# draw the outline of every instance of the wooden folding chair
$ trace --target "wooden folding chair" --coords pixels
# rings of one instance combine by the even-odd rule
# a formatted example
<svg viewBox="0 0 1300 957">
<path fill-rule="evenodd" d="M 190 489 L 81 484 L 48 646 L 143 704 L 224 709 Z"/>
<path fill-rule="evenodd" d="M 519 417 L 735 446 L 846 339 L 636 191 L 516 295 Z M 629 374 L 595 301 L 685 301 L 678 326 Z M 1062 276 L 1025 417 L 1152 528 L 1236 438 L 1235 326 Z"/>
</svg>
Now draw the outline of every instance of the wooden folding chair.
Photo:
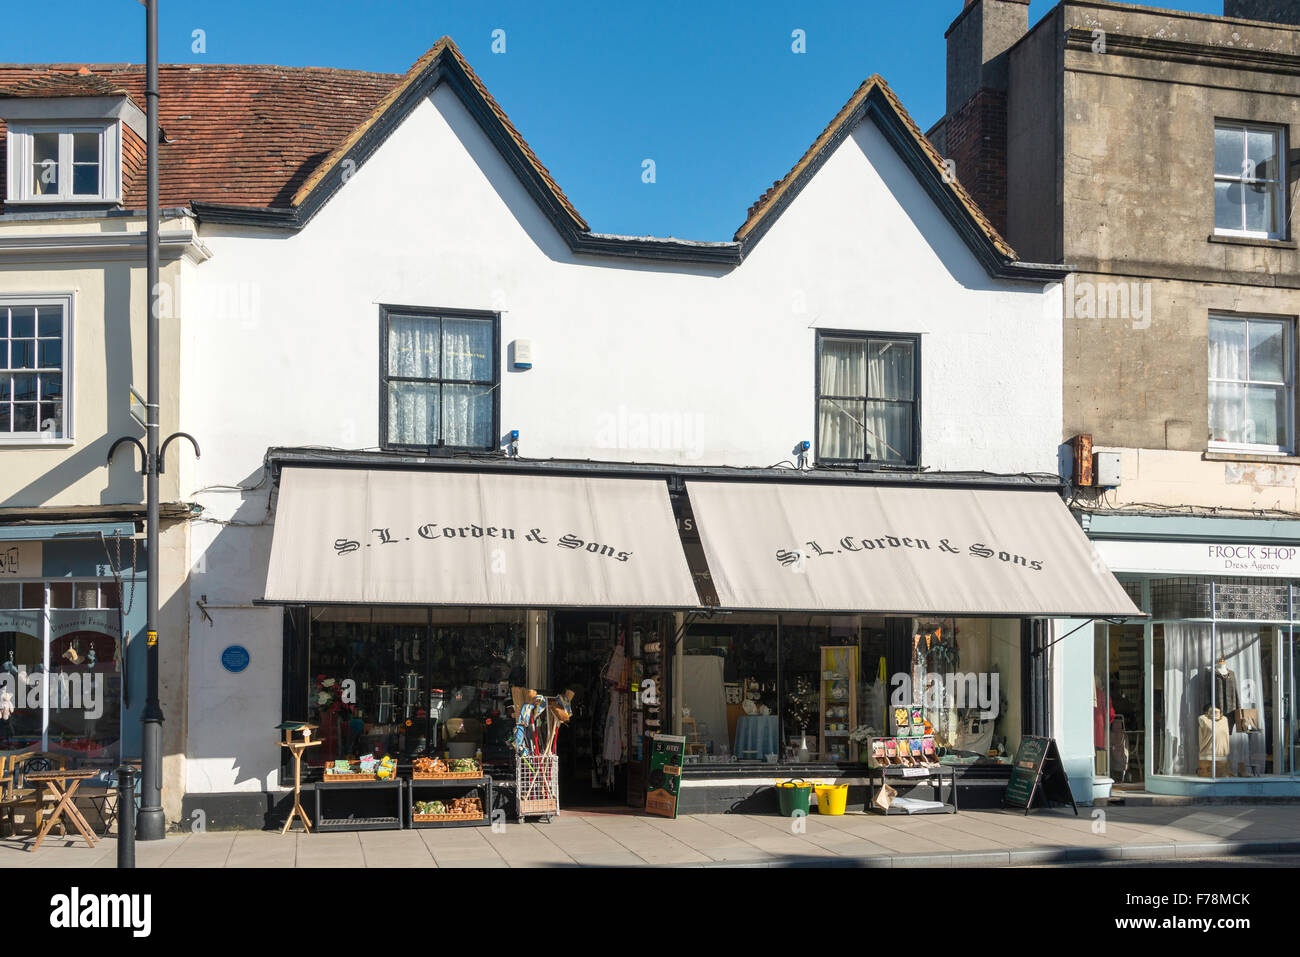
<svg viewBox="0 0 1300 957">
<path fill-rule="evenodd" d="M 35 834 L 39 832 L 45 813 L 53 807 L 55 801 L 45 788 L 28 786 L 24 775 L 29 772 L 66 768 L 66 757 L 39 752 L 24 752 L 8 756 L 0 780 L 0 809 L 7 824 L 6 836 L 12 836 L 16 829 L 15 812 L 22 810 L 27 818 L 29 811 Z"/>
</svg>

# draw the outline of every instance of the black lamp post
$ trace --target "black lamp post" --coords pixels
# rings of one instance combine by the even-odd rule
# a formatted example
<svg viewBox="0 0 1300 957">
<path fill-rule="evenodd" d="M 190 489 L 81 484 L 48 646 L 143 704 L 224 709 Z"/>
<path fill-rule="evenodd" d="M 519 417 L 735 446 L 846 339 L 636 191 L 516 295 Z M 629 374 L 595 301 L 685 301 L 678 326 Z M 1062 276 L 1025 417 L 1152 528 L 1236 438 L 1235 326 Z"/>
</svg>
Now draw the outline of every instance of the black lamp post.
<svg viewBox="0 0 1300 957">
<path fill-rule="evenodd" d="M 157 0 L 140 0 L 146 10 L 147 221 L 147 346 L 146 439 L 144 447 L 133 437 L 123 437 L 114 442 L 107 456 L 110 463 L 117 448 L 128 441 L 140 449 L 146 484 L 147 595 L 146 642 L 146 699 L 142 717 L 141 805 L 134 834 L 128 825 L 119 827 L 119 839 L 132 845 L 120 850 L 119 863 L 123 866 L 134 866 L 134 840 L 163 840 L 166 827 L 161 795 L 163 713 L 159 696 L 159 648 L 158 625 L 159 591 L 159 475 L 163 469 L 162 455 L 174 437 L 188 438 L 199 455 L 198 443 L 188 433 L 175 433 L 159 446 L 159 223 L 158 158 L 159 132 L 158 35 Z"/>
</svg>

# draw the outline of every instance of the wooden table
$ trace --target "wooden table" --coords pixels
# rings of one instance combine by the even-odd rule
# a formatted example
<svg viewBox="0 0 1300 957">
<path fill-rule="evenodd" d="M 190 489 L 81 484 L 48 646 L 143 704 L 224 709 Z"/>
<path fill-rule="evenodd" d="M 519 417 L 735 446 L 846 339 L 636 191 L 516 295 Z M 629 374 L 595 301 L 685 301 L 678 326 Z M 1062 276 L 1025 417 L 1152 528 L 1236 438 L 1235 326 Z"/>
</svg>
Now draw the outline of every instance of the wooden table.
<svg viewBox="0 0 1300 957">
<path fill-rule="evenodd" d="M 31 849 L 36 850 L 50 830 L 65 814 L 92 848 L 96 843 L 89 825 L 75 806 L 75 794 L 82 780 L 97 776 L 99 772 L 93 769 L 77 770 L 54 770 L 24 774 L 24 781 L 43 785 L 59 799 L 53 810 L 42 826 Z"/>
</svg>

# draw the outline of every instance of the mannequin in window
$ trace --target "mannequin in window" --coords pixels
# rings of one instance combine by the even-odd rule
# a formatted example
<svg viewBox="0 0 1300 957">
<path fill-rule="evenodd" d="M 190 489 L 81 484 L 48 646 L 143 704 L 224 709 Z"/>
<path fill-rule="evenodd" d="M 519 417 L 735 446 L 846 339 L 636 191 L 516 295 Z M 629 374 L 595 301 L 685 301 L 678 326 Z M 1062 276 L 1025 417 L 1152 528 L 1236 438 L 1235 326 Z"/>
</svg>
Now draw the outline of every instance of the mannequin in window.
<svg viewBox="0 0 1300 957">
<path fill-rule="evenodd" d="M 1225 658 L 1221 655 L 1218 659 L 1214 669 L 1207 674 L 1204 680 L 1201 700 L 1206 708 L 1212 706 L 1217 707 L 1228 722 L 1230 731 L 1235 730 L 1236 713 L 1240 706 L 1240 701 L 1237 678 L 1234 672 L 1229 669 Z"/>
<path fill-rule="evenodd" d="M 1211 776 L 1213 765 L 1222 777 L 1232 774 L 1228 764 L 1229 751 L 1229 724 L 1221 709 L 1214 707 L 1207 707 L 1206 712 L 1198 718 L 1198 732 L 1199 746 L 1197 775 L 1205 777 Z"/>
</svg>

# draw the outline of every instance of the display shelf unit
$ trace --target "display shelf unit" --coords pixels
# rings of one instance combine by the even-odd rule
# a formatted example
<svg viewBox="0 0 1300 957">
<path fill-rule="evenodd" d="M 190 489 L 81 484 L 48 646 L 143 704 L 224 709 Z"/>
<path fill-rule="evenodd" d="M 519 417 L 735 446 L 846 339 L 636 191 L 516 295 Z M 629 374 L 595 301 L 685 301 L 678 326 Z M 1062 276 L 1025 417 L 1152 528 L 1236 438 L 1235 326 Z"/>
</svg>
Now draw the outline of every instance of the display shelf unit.
<svg viewBox="0 0 1300 957">
<path fill-rule="evenodd" d="M 820 668 L 819 679 L 820 697 L 819 740 L 821 760 L 842 762 L 852 760 L 849 736 L 857 723 L 858 646 L 823 646 L 820 650 Z"/>
<path fill-rule="evenodd" d="M 318 782 L 314 785 L 315 799 L 315 827 L 319 831 L 402 829 L 405 782 L 398 778 L 379 781 L 364 781 L 354 782 L 344 781 Z M 325 809 L 328 794 L 328 803 L 343 803 L 349 795 L 370 794 L 374 799 L 366 803 L 378 807 L 380 797 L 385 797 L 393 802 L 394 815 L 378 814 L 358 815 L 355 809 L 355 799 L 353 813 L 346 816 L 339 816 Z"/>
<path fill-rule="evenodd" d="M 918 775 L 911 769 L 896 766 L 871 768 L 869 772 L 870 792 L 867 806 L 870 811 L 877 814 L 908 816 L 909 811 L 893 806 L 883 811 L 875 804 L 875 797 L 886 779 L 894 786 L 901 783 L 910 786 L 929 785 L 935 788 L 938 800 L 943 802 L 943 778 L 946 771 L 949 779 L 949 800 L 943 803 L 942 807 L 924 809 L 911 812 L 910 816 L 925 814 L 953 814 L 958 812 L 958 801 L 956 779 L 956 765 L 942 765 L 925 768 L 926 774 Z"/>
<path fill-rule="evenodd" d="M 482 777 L 475 779 L 411 779 L 406 782 L 406 810 L 405 825 L 410 828 L 480 827 L 491 825 L 493 779 L 485 773 Z M 480 790 L 484 812 L 481 819 L 473 819 L 430 822 L 418 822 L 414 820 L 414 809 L 417 791 L 435 789 L 464 791 L 472 789 Z"/>
</svg>

